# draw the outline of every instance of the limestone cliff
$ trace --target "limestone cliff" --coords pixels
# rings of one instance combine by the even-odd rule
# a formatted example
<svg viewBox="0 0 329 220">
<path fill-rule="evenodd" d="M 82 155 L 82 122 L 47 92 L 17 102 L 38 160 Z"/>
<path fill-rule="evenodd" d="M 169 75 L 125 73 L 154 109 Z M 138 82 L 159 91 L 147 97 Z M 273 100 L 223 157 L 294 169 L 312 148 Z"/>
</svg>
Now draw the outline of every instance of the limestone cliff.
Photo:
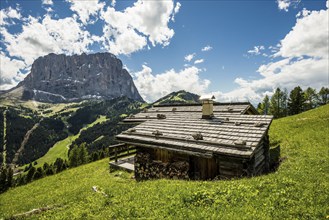
<svg viewBox="0 0 329 220">
<path fill-rule="evenodd" d="M 133 82 L 132 78 L 126 69 L 124 69 L 121 60 L 109 53 L 98 53 L 94 54 L 85 54 L 69 56 L 63 55 L 50 54 L 39 58 L 33 63 L 30 74 L 17 86 L 23 86 L 24 90 L 23 94 L 23 98 L 28 99 L 32 99 L 44 102 L 66 102 L 97 98 L 98 99 L 110 99 L 122 96 L 126 96 L 134 100 L 143 101 Z"/>
</svg>

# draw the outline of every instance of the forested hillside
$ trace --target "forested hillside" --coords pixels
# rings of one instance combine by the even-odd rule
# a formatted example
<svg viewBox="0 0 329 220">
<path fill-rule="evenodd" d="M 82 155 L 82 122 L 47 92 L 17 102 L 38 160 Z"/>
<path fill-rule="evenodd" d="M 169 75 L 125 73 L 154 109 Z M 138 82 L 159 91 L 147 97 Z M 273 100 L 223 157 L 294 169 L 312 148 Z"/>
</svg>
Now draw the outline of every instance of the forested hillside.
<svg viewBox="0 0 329 220">
<path fill-rule="evenodd" d="M 50 104 L 36 103 L 30 106 L 27 102 L 17 106 L 13 105 L 9 105 L 0 109 L 0 129 L 1 141 L 0 150 L 1 154 L 0 161 L 2 165 L 3 158 L 6 158 L 6 164 L 21 165 L 28 164 L 43 156 L 58 142 L 72 136 L 72 137 L 80 133 L 77 137 L 73 139 L 74 143 L 68 143 L 68 147 L 85 142 L 89 153 L 100 150 L 111 144 L 115 143 L 114 136 L 123 130 L 128 129 L 127 125 L 121 125 L 120 122 L 127 114 L 135 113 L 140 110 L 141 103 L 125 97 L 120 97 L 112 100 L 91 100 L 78 103 L 65 104 Z M 105 116 L 107 120 L 103 123 L 99 123 L 85 129 L 83 128 L 97 120 L 101 116 Z M 6 150 L 3 149 L 4 125 L 4 112 L 6 109 Z"/>
<path fill-rule="evenodd" d="M 200 97 L 200 96 L 183 90 L 179 90 L 181 91 L 173 92 L 161 98 L 153 103 L 155 105 L 160 105 L 177 104 L 183 104 L 200 103 L 199 99 Z"/>
</svg>

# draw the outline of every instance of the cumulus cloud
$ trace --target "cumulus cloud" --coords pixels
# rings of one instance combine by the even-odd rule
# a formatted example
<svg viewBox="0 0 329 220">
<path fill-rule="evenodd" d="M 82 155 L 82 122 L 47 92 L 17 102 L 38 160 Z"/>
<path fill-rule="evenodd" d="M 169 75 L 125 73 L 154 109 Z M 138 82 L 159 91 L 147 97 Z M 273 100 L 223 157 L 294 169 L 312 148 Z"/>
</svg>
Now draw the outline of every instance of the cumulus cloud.
<svg viewBox="0 0 329 220">
<path fill-rule="evenodd" d="M 204 59 L 197 59 L 199 60 L 195 60 L 194 64 L 199 64 L 204 62 Z"/>
<path fill-rule="evenodd" d="M 5 28 L 1 29 L 1 33 L 3 36 L 7 51 L 11 57 L 17 57 L 23 60 L 27 65 L 31 65 L 36 58 L 52 52 L 56 53 L 77 54 L 87 51 L 88 45 L 92 43 L 89 32 L 82 30 L 81 26 L 71 17 L 55 20 L 48 15 L 46 15 L 40 22 L 38 18 L 29 17 L 29 22 L 23 25 L 23 31 L 18 34 L 10 34 Z"/>
<path fill-rule="evenodd" d="M 103 2 L 99 2 L 99 0 L 78 1 L 76 1 L 78 0 L 66 0 L 71 3 L 70 9 L 75 12 L 76 12 L 79 17 L 79 18 L 83 24 L 87 24 L 89 21 L 91 16 L 95 16 L 105 5 L 105 3 Z"/>
<path fill-rule="evenodd" d="M 237 89 L 227 93 L 216 92 L 218 101 L 244 101 L 248 100 L 254 103 L 261 101 L 265 94 L 271 94 L 276 87 L 287 88 L 289 91 L 298 85 L 304 89 L 308 87 L 319 89 L 323 86 L 328 86 L 328 71 L 329 67 L 328 56 L 328 40 L 329 36 L 328 25 L 328 10 L 305 12 L 303 16 L 297 19 L 296 23 L 292 29 L 278 45 L 269 49 L 274 49 L 276 61 L 260 66 L 257 71 L 261 75 L 261 79 L 252 80 L 248 80 L 241 78 L 237 78 L 234 82 L 238 85 Z"/>
<path fill-rule="evenodd" d="M 174 30 L 168 27 L 170 21 L 173 15 L 178 13 L 181 5 L 177 1 L 176 6 L 173 1 L 147 1 L 139 0 L 131 6 L 121 11 L 116 11 L 113 7 L 105 8 L 105 3 L 98 0 L 83 1 L 65 0 L 70 3 L 70 8 L 73 13 L 71 16 L 62 18 L 57 17 L 53 18 L 51 14 L 52 8 L 45 9 L 49 12 L 41 17 L 32 17 L 34 16 L 23 17 L 20 13 L 19 9 L 8 8 L 0 10 L 0 29 L 1 39 L 4 45 L 2 49 L 5 53 L 6 60 L 1 63 L 6 62 L 7 69 L 12 71 L 10 82 L 14 82 L 13 77 L 16 77 L 17 69 L 13 69 L 15 65 L 21 67 L 21 65 L 16 65 L 16 60 L 23 62 L 25 66 L 24 70 L 27 70 L 36 58 L 43 56 L 49 53 L 81 54 L 83 52 L 89 52 L 91 45 L 97 43 L 101 49 L 104 49 L 117 55 L 120 54 L 128 55 L 142 49 L 158 45 L 165 46 L 169 45 L 170 41 L 174 34 Z M 94 24 L 98 18 L 103 24 L 103 34 L 99 36 L 90 34 L 86 27 Z M 20 19 L 18 31 L 14 32 L 6 26 L 14 24 L 15 19 Z M 43 0 L 43 4 L 51 5 L 53 2 L 50 0 Z M 9 72 L 6 72 L 6 79 L 9 79 Z M 115 1 L 112 1 L 112 6 L 115 6 Z M 4 84 L 3 79 L 0 84 Z"/>
<path fill-rule="evenodd" d="M 173 12 L 171 20 L 174 21 L 175 21 L 175 15 L 179 12 L 181 5 L 181 3 L 179 2 L 177 2 Z"/>
<path fill-rule="evenodd" d="M 277 2 L 279 10 L 284 10 L 282 11 L 288 12 L 290 6 L 291 7 L 295 7 L 302 1 L 300 0 L 277 0 Z"/>
<path fill-rule="evenodd" d="M 310 14 L 311 11 L 310 11 L 305 8 L 303 8 L 303 10 L 297 13 L 296 18 L 300 18 L 305 17 Z"/>
<path fill-rule="evenodd" d="M 53 1 L 51 0 L 42 0 L 42 4 L 45 5 L 53 5 Z"/>
<path fill-rule="evenodd" d="M 192 58 L 193 60 L 196 54 L 194 53 L 191 54 L 189 54 L 184 57 L 185 61 L 190 62 L 192 61 Z"/>
<path fill-rule="evenodd" d="M 36 58 L 51 53 L 80 54 L 88 51 L 88 46 L 93 42 L 89 32 L 82 29 L 79 23 L 74 18 L 70 17 L 56 20 L 52 19 L 49 15 L 45 15 L 44 18 L 35 18 L 30 16 L 22 26 L 22 33 L 12 34 L 4 27 L 0 27 L 3 42 L 6 48 L 6 54 L 2 53 L 1 56 L 1 87 L 7 88 L 16 84 L 23 79 L 25 75 L 21 74 L 21 70 L 25 72 L 28 70 Z"/>
<path fill-rule="evenodd" d="M 20 74 L 20 70 L 25 68 L 25 64 L 23 61 L 16 59 L 12 59 L 8 58 L 1 50 L 0 55 L 0 82 L 0 90 L 3 90 L 8 89 L 14 86 L 17 82 L 18 81 L 22 80 L 22 75 Z"/>
<path fill-rule="evenodd" d="M 328 35 L 329 31 L 328 20 L 328 10 L 321 10 L 319 11 L 313 11 L 304 17 L 298 19 L 295 25 L 289 33 L 285 37 L 280 43 L 280 50 L 276 54 L 276 56 L 289 57 L 312 56 L 317 57 L 328 57 Z"/>
<path fill-rule="evenodd" d="M 289 7 L 291 3 L 290 0 L 277 0 L 277 2 L 279 10 L 283 10 L 287 12 Z"/>
<path fill-rule="evenodd" d="M 209 45 L 205 46 L 205 47 L 200 50 L 204 52 L 206 51 L 209 51 L 213 49 L 210 45 Z"/>
<path fill-rule="evenodd" d="M 16 9 L 10 7 L 6 9 L 1 9 L 0 12 L 0 25 L 3 26 L 12 24 L 14 18 L 15 19 L 21 19 L 21 14 L 18 8 Z"/>
<path fill-rule="evenodd" d="M 101 12 L 101 17 L 105 22 L 106 24 L 103 29 L 104 35 L 103 45 L 115 54 L 129 54 L 136 51 L 143 49 L 147 44 L 149 40 L 152 46 L 160 45 L 165 46 L 169 45 L 170 41 L 174 34 L 174 30 L 169 28 L 168 25 L 171 17 L 174 12 L 174 5 L 173 1 L 149 1 L 138 0 L 132 7 L 128 7 L 123 11 L 116 11 L 113 7 L 108 7 Z M 136 42 L 129 42 L 128 46 L 122 44 L 122 41 L 116 40 L 112 40 L 120 37 L 120 35 L 127 35 L 123 38 L 131 38 L 137 40 Z M 125 46 L 125 48 L 121 47 Z"/>
<path fill-rule="evenodd" d="M 176 71 L 172 69 L 163 73 L 158 74 L 154 75 L 151 68 L 143 64 L 141 71 L 132 74 L 133 76 L 134 82 L 144 100 L 151 102 L 156 100 L 172 92 L 184 89 L 184 90 L 199 94 L 204 94 L 210 83 L 210 80 L 202 80 L 199 75 L 201 71 L 200 69 L 194 66 L 188 67 L 180 71 Z"/>
</svg>

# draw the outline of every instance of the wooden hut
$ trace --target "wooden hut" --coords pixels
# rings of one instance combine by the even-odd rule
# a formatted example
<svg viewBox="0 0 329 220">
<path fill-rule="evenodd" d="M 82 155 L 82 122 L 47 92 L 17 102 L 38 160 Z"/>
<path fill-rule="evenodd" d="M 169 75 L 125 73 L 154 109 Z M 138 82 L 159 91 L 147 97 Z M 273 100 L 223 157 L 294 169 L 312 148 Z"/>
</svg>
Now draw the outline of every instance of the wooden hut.
<svg viewBox="0 0 329 220">
<path fill-rule="evenodd" d="M 116 136 L 117 140 L 127 144 L 136 146 L 137 150 L 135 158 L 135 179 L 140 180 L 158 178 L 191 179 L 198 179 L 205 180 L 217 178 L 221 179 L 227 178 L 258 175 L 267 171 L 269 164 L 269 145 L 268 130 L 272 120 L 272 116 L 256 115 L 257 112 L 250 103 L 228 103 L 214 104 L 211 99 L 205 98 L 202 104 L 192 105 L 181 105 L 157 106 L 126 118 L 124 122 L 140 124 Z"/>
</svg>

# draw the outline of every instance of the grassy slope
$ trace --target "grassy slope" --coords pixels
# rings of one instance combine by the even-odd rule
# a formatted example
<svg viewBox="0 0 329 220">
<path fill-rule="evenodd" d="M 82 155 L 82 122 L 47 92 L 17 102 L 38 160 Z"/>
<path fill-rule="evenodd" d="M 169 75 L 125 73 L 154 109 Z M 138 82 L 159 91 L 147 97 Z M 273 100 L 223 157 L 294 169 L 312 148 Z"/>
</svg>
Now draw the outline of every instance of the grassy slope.
<svg viewBox="0 0 329 220">
<path fill-rule="evenodd" d="M 329 194 L 329 156 L 328 152 L 329 140 L 329 105 L 295 116 L 274 121 L 271 127 L 270 134 L 271 141 L 281 143 L 282 157 L 287 157 L 276 173 L 253 178 L 225 181 L 211 181 L 207 182 L 195 181 L 159 180 L 136 183 L 126 172 L 108 173 L 107 159 L 66 171 L 56 175 L 39 180 L 27 185 L 11 189 L 0 196 L 0 218 L 27 211 L 37 207 L 52 206 L 59 206 L 52 210 L 33 216 L 33 218 L 56 219 L 76 219 L 149 218 L 197 219 L 202 218 L 243 219 L 324 219 L 329 215 Z M 97 186 L 110 196 L 104 196 L 91 190 L 91 186 Z"/>
<path fill-rule="evenodd" d="M 89 124 L 80 130 L 80 132 L 76 135 L 71 135 L 66 138 L 66 139 L 59 141 L 51 148 L 49 150 L 45 155 L 37 160 L 38 165 L 35 167 L 42 166 L 46 162 L 50 164 L 51 163 L 55 162 L 56 158 L 68 159 L 68 148 L 74 140 L 78 138 L 82 130 L 85 130 L 93 126 L 98 123 L 102 123 L 106 121 L 106 116 L 101 115 L 100 117 L 96 119 L 93 123 Z"/>
</svg>

